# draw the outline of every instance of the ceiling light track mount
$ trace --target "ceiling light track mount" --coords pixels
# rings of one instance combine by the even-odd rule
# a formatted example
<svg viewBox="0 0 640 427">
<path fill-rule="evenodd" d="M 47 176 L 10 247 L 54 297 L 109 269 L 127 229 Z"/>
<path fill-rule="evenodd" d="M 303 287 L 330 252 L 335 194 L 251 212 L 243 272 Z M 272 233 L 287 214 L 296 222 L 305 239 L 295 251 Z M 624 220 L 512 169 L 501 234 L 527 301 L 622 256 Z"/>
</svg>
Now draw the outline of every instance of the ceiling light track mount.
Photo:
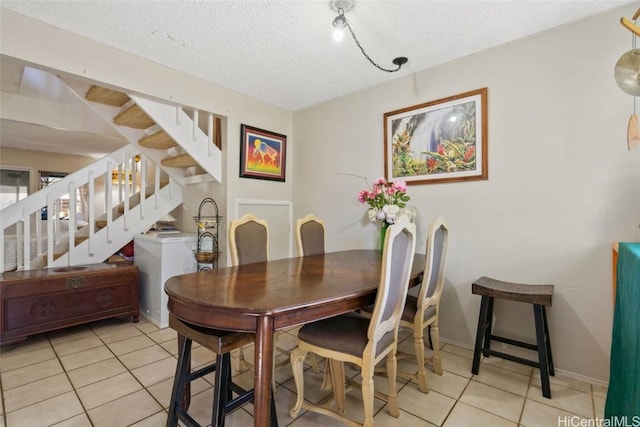
<svg viewBox="0 0 640 427">
<path fill-rule="evenodd" d="M 393 69 L 385 68 L 376 63 L 366 52 L 363 48 L 344 14 L 347 11 L 353 9 L 355 2 L 354 0 L 331 0 L 330 3 L 331 8 L 339 14 L 334 18 L 333 23 L 336 32 L 334 32 L 334 39 L 338 41 L 342 40 L 343 36 L 341 32 L 343 28 L 347 28 L 353 39 L 363 55 L 371 64 L 380 70 L 390 73 L 395 72 L 400 70 L 402 66 L 408 62 L 408 57 L 397 57 L 392 60 L 392 63 L 397 67 Z"/>
</svg>

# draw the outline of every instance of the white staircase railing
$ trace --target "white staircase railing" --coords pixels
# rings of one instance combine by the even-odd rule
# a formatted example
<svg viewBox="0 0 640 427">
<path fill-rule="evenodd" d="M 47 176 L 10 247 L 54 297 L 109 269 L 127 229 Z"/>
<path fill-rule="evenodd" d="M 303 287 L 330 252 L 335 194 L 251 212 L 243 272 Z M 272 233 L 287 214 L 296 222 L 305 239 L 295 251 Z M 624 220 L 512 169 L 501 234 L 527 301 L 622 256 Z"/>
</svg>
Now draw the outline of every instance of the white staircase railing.
<svg viewBox="0 0 640 427">
<path fill-rule="evenodd" d="M 183 185 L 212 179 L 222 182 L 222 153 L 214 141 L 214 134 L 219 131 L 214 125 L 214 115 L 206 112 L 206 134 L 199 126 L 200 112 L 195 109 L 166 104 L 137 95 L 127 94 L 156 124 L 149 129 L 136 129 L 114 123 L 114 117 L 128 105 L 118 107 L 88 101 L 85 96 L 91 85 L 82 81 L 60 79 L 86 105 L 128 140 L 129 145 L 72 174 L 0 212 L 0 241 L 4 242 L 4 252 L 0 258 L 0 272 L 6 271 L 5 256 L 10 248 L 15 255 L 15 265 L 20 269 L 66 266 L 102 262 L 131 240 L 134 234 L 144 231 L 182 202 Z M 162 150 L 143 147 L 139 143 L 140 139 L 161 129 L 177 143 L 177 148 Z M 112 171 L 117 169 L 120 176 L 128 177 L 136 156 L 141 158 L 141 170 L 136 187 L 140 191 L 134 194 L 126 182 L 120 181 L 113 186 Z M 85 187 L 89 197 L 88 212 L 84 212 L 88 225 L 79 228 L 76 216 L 76 189 Z M 186 153 L 197 162 L 201 169 L 162 166 L 162 160 L 176 154 Z M 70 217 L 63 222 L 58 216 L 61 197 L 69 197 Z M 46 231 L 43 231 L 42 216 L 45 209 L 47 213 Z M 113 200 L 114 188 L 118 190 L 117 202 Z M 68 232 L 63 231 L 62 223 L 68 225 Z M 161 178 L 168 181 L 168 185 L 161 185 Z M 98 220 L 102 222 L 102 227 L 95 226 Z M 104 200 L 99 200 L 102 192 Z"/>
<path fill-rule="evenodd" d="M 129 242 L 135 234 L 145 231 L 156 221 L 182 203 L 182 186 L 164 172 L 145 155 L 129 144 L 84 168 L 68 175 L 59 181 L 0 211 L 0 239 L 3 243 L 3 254 L 0 258 L 0 272 L 5 271 L 5 254 L 15 251 L 17 268 L 27 270 L 35 268 L 70 266 L 102 262 Z M 76 189 L 85 186 L 88 196 L 88 212 L 83 213 L 88 224 L 80 227 L 76 217 Z M 62 221 L 58 216 L 60 200 L 65 197 L 69 197 L 70 215 L 64 222 L 68 224 L 68 236 L 60 230 Z M 132 177 L 133 182 L 120 180 L 114 184 L 111 173 L 115 170 L 119 170 L 119 176 Z M 46 233 L 42 231 L 43 212 L 46 208 Z M 134 171 L 137 155 L 140 160 L 141 171 Z M 100 228 L 95 225 L 98 220 L 104 222 Z M 12 243 L 16 248 L 8 248 Z M 132 186 L 139 190 L 133 191 Z"/>
<path fill-rule="evenodd" d="M 130 98 L 166 132 L 172 139 L 178 143 L 184 152 L 188 154 L 199 163 L 201 167 L 217 181 L 222 183 L 222 157 L 220 149 L 214 143 L 214 117 L 210 112 L 207 116 L 207 135 L 198 127 L 199 111 L 193 109 L 193 119 L 186 114 L 181 107 L 165 104 L 129 94 Z"/>
<path fill-rule="evenodd" d="M 215 130 L 212 124 L 214 120 L 213 114 L 207 112 L 207 133 L 203 132 L 198 125 L 200 112 L 195 109 L 167 104 L 145 98 L 139 95 L 127 94 L 147 115 L 153 119 L 156 125 L 149 129 L 137 129 L 116 124 L 113 119 L 123 108 L 129 106 L 117 107 L 89 101 L 84 97 L 91 85 L 78 81 L 61 79 L 65 84 L 92 110 L 100 116 L 138 149 L 158 164 L 171 153 L 173 149 L 167 150 L 150 149 L 139 145 L 140 139 L 157 130 L 164 130 L 178 145 L 181 150 L 191 156 L 201 167 L 205 172 L 219 182 L 222 182 L 222 156 L 221 151 L 213 142 Z M 184 169 L 164 166 L 164 171 L 182 184 L 189 183 L 192 179 L 193 173 L 186 173 Z M 186 109 L 192 113 L 193 119 L 185 112 Z"/>
</svg>

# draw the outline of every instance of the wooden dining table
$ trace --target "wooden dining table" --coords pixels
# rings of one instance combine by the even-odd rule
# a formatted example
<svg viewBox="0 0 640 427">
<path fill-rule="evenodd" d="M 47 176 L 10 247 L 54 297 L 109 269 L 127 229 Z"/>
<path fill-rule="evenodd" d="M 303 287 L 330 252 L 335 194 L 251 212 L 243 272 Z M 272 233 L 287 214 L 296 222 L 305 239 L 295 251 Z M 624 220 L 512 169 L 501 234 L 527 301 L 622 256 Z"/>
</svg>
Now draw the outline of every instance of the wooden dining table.
<svg viewBox="0 0 640 427">
<path fill-rule="evenodd" d="M 168 309 L 175 316 L 184 321 L 206 327 L 241 332 L 255 333 L 254 387 L 255 391 L 254 412 L 254 426 L 267 427 L 270 422 L 270 405 L 273 370 L 274 344 L 274 332 L 280 330 L 348 312 L 373 303 L 379 282 L 382 258 L 380 250 L 349 250 L 295 258 L 290 258 L 236 266 L 174 276 L 165 282 L 165 291 L 168 295 Z M 420 283 L 425 259 L 424 255 L 416 254 L 414 259 L 410 287 Z"/>
</svg>

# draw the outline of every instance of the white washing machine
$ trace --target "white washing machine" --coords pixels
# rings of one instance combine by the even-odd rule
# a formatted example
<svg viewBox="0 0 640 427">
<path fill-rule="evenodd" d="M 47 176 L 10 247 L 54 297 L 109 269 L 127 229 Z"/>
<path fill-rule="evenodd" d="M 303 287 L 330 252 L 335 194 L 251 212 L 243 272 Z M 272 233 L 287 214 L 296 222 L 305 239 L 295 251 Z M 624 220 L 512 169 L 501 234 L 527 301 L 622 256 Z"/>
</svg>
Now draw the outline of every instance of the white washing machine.
<svg viewBox="0 0 640 427">
<path fill-rule="evenodd" d="M 139 269 L 140 314 L 162 329 L 168 326 L 167 295 L 164 291 L 164 284 L 169 278 L 178 275 L 197 271 L 197 264 L 194 255 L 197 244 L 197 235 L 192 233 L 182 233 L 166 234 L 152 232 L 134 236 L 134 263 Z"/>
</svg>

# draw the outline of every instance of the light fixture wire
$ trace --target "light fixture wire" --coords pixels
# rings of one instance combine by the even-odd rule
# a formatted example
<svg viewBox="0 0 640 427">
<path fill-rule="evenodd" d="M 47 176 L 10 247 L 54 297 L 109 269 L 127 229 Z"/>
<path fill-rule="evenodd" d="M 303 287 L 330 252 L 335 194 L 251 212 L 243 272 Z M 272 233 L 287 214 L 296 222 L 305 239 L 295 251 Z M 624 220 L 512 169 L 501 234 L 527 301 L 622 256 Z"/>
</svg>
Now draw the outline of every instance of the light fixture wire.
<svg viewBox="0 0 640 427">
<path fill-rule="evenodd" d="M 408 59 L 405 57 L 398 57 L 393 59 L 392 63 L 398 67 L 394 69 L 388 69 L 383 67 L 378 64 L 367 54 L 362 46 L 344 14 L 344 10 L 340 7 L 338 10 L 338 17 L 341 17 L 343 21 L 346 25 L 353 39 L 365 58 L 374 66 L 382 71 L 390 73 L 394 72 L 399 71 L 404 64 L 408 62 Z"/>
</svg>

